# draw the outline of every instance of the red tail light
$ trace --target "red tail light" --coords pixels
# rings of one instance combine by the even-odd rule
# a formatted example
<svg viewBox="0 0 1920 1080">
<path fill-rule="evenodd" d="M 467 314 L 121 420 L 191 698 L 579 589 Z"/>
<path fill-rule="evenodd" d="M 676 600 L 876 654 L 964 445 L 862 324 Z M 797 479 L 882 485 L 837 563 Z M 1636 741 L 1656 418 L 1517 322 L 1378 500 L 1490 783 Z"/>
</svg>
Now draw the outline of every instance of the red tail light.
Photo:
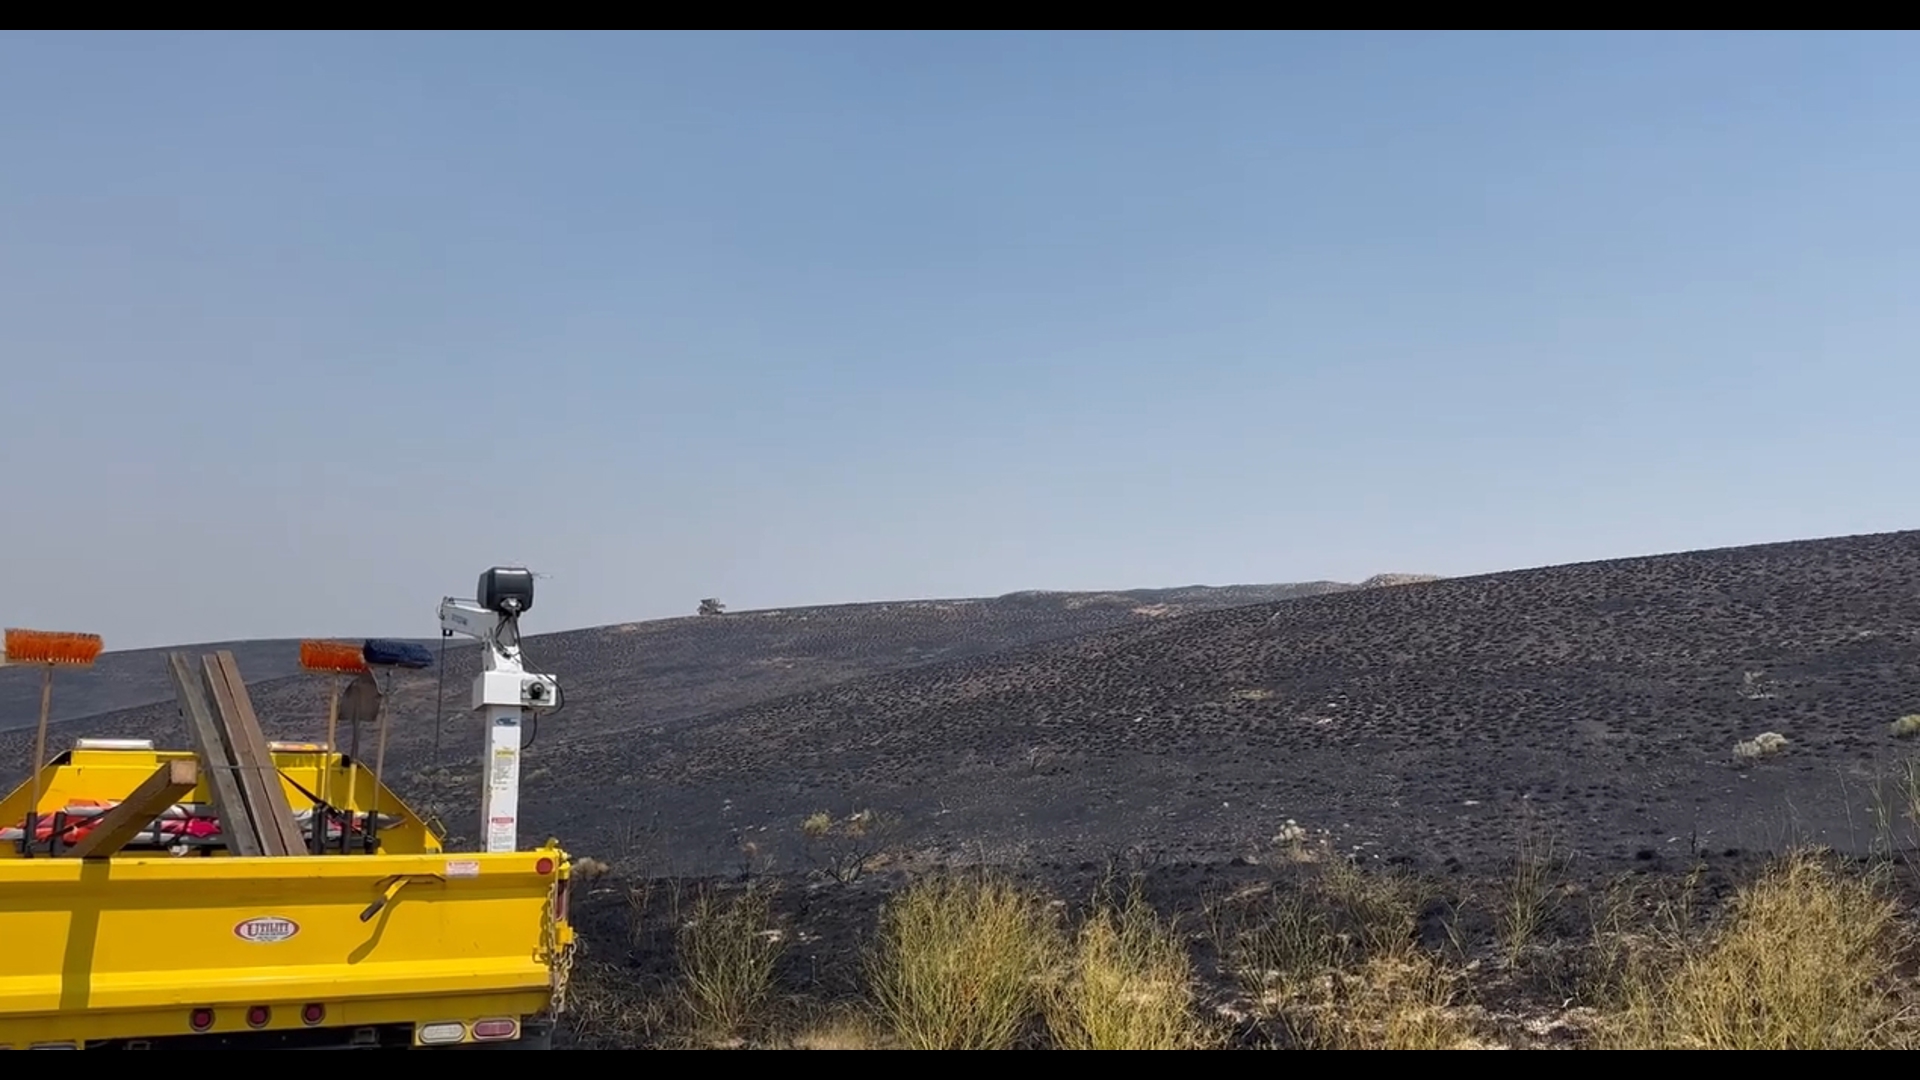
<svg viewBox="0 0 1920 1080">
<path fill-rule="evenodd" d="M 543 876 L 552 873 L 554 869 L 554 861 L 548 857 L 542 857 L 536 861 L 535 867 L 536 873 Z"/>
<path fill-rule="evenodd" d="M 309 1026 L 314 1026 L 319 1024 L 325 1019 L 326 1013 L 325 1005 L 319 1003 L 311 1003 L 304 1006 L 302 1012 L 302 1022 Z"/>
<path fill-rule="evenodd" d="M 197 1032 L 203 1032 L 211 1028 L 214 1022 L 214 1015 L 213 1010 L 206 1008 L 196 1008 L 190 1013 L 189 1020 L 190 1028 Z"/>
<path fill-rule="evenodd" d="M 259 1028 L 266 1026 L 271 1018 L 271 1011 L 269 1007 L 264 1005 L 256 1005 L 249 1008 L 245 1018 L 250 1027 Z"/>
<path fill-rule="evenodd" d="M 475 1022 L 472 1026 L 472 1034 L 475 1040 L 500 1040 L 513 1038 L 517 1031 L 518 1025 L 514 1019 L 483 1019 Z"/>
</svg>

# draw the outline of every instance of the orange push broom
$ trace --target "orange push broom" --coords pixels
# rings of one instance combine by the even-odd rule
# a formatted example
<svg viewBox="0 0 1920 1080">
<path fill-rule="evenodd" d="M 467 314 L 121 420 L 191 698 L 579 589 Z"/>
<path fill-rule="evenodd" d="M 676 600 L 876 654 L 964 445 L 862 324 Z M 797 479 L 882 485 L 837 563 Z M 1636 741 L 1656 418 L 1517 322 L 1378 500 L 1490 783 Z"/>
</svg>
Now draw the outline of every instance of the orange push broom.
<svg viewBox="0 0 1920 1080">
<path fill-rule="evenodd" d="M 361 645 L 321 640 L 305 640 L 300 643 L 300 663 L 305 670 L 332 674 L 326 734 L 327 765 L 321 776 L 321 799 L 330 805 L 333 755 L 337 752 L 336 739 L 341 692 L 339 675 L 352 675 L 368 671 Z"/>
<path fill-rule="evenodd" d="M 39 803 L 41 795 L 41 774 L 46 758 L 46 740 L 50 717 L 53 670 L 58 666 L 91 666 L 102 651 L 103 643 L 99 635 L 9 628 L 4 631 L 4 647 L 0 654 L 0 663 L 20 665 L 34 664 L 43 666 L 40 708 L 31 771 L 32 777 L 31 800 L 28 805 L 23 836 L 23 855 L 30 856 L 33 839 L 37 833 Z"/>
</svg>

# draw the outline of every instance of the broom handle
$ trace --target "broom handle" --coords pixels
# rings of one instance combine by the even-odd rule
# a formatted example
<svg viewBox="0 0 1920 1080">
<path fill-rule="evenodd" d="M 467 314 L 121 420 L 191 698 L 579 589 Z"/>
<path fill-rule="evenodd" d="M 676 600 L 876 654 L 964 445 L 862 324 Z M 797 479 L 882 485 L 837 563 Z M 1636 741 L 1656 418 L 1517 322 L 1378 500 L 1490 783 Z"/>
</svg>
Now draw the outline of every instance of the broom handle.
<svg viewBox="0 0 1920 1080">
<path fill-rule="evenodd" d="M 350 750 L 349 756 L 352 760 L 347 769 L 347 784 L 349 804 L 343 819 L 340 853 L 347 854 L 354 808 L 358 801 L 359 744 L 360 726 L 360 713 L 357 709 L 351 721 Z"/>
<path fill-rule="evenodd" d="M 38 821 L 37 807 L 41 796 L 41 773 L 45 757 L 46 738 L 50 715 L 53 664 L 46 664 L 43 671 L 40 706 L 32 767 L 31 799 L 26 813 L 26 829 L 23 835 L 23 855 L 30 856 Z"/>
<path fill-rule="evenodd" d="M 332 816 L 332 783 L 337 751 L 336 740 L 340 690 L 338 673 L 330 676 L 330 693 L 327 724 L 326 753 L 322 763 L 322 771 L 320 779 L 321 806 L 315 808 L 318 822 L 315 843 L 316 853 L 325 853 L 327 838 L 327 819 Z"/>
<path fill-rule="evenodd" d="M 384 696 L 378 707 L 378 727 L 376 757 L 373 779 L 374 783 L 374 794 L 367 812 L 368 836 L 377 838 L 381 788 L 388 731 L 388 713 Z"/>
<path fill-rule="evenodd" d="M 374 774 L 376 781 L 383 775 L 384 767 L 384 757 L 387 743 L 388 725 L 388 719 L 383 706 L 378 723 L 378 734 Z"/>
<path fill-rule="evenodd" d="M 331 782 L 333 770 L 333 759 L 337 751 L 336 740 L 340 693 L 339 678 L 337 674 L 330 679 L 330 696 L 328 713 L 326 745 L 327 755 L 321 781 L 322 801 L 331 807 Z"/>
</svg>

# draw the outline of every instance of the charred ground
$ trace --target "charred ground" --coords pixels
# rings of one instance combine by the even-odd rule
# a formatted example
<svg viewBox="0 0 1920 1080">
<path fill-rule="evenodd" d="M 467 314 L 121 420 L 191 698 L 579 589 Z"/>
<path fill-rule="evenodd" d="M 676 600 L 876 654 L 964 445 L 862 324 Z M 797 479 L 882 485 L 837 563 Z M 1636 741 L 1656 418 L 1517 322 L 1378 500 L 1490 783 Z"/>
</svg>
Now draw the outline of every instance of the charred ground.
<svg viewBox="0 0 1920 1080">
<path fill-rule="evenodd" d="M 1187 587 L 1109 592 L 1020 592 L 1001 597 L 858 604 L 736 612 L 722 616 L 667 619 L 529 636 L 524 644 L 531 663 L 561 675 L 571 704 L 549 727 L 627 745 L 707 714 L 867 675 L 1241 604 L 1364 588 L 1377 581 L 1358 584 L 1326 582 Z M 165 669 L 166 648 L 106 653 L 90 670 L 61 671 L 54 696 L 55 748 L 82 734 L 184 739 Z M 299 672 L 297 640 L 217 642 L 177 647 L 191 655 L 231 649 L 250 684 L 264 723 L 274 737 L 314 736 L 324 717 L 325 677 Z M 395 673 L 393 752 L 416 769 L 431 748 L 441 680 L 437 671 Z M 0 778 L 11 784 L 23 777 L 27 734 L 38 706 L 39 672 L 25 667 L 0 671 Z M 445 749 L 461 761 L 471 740 L 464 700 L 478 661 L 471 642 L 455 638 L 445 643 Z M 442 641 L 423 642 L 438 652 Z"/>
<path fill-rule="evenodd" d="M 620 747 L 592 734 L 614 728 L 606 699 L 591 699 L 543 751 L 529 800 L 582 850 L 618 851 L 640 827 L 659 838 L 659 859 L 692 871 L 737 866 L 743 845 L 774 865 L 793 869 L 806 858 L 799 827 L 807 814 L 874 808 L 898 820 L 897 845 L 931 860 L 976 857 L 1078 863 L 1137 846 L 1180 860 L 1226 860 L 1267 849 L 1289 821 L 1343 850 L 1436 863 L 1483 861 L 1510 852 L 1522 820 L 1554 833 L 1565 846 L 1603 856 L 1775 847 L 1794 838 L 1860 852 L 1883 837 L 1887 787 L 1905 756 L 1888 723 L 1920 709 L 1920 531 L 1561 566 L 1236 607 L 864 678 L 719 714 Z M 1753 760 L 1736 756 L 1736 745 L 1770 731 L 1786 738 L 1785 750 Z"/>
</svg>

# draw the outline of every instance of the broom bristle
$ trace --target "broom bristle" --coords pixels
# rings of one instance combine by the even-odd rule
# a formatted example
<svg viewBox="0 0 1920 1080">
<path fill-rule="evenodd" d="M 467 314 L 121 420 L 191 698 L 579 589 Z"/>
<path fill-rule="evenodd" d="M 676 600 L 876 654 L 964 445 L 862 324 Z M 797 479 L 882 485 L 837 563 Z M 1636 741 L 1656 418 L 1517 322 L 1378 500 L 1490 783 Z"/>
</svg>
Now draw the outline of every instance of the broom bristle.
<svg viewBox="0 0 1920 1080">
<path fill-rule="evenodd" d="M 300 643 L 300 663 L 306 670 L 340 673 L 357 673 L 367 669 L 362 646 L 331 641 L 307 640 Z"/>
<path fill-rule="evenodd" d="M 4 657 L 7 662 L 17 664 L 48 664 L 82 666 L 91 665 L 104 649 L 100 635 L 9 628 L 4 631 Z"/>
</svg>

